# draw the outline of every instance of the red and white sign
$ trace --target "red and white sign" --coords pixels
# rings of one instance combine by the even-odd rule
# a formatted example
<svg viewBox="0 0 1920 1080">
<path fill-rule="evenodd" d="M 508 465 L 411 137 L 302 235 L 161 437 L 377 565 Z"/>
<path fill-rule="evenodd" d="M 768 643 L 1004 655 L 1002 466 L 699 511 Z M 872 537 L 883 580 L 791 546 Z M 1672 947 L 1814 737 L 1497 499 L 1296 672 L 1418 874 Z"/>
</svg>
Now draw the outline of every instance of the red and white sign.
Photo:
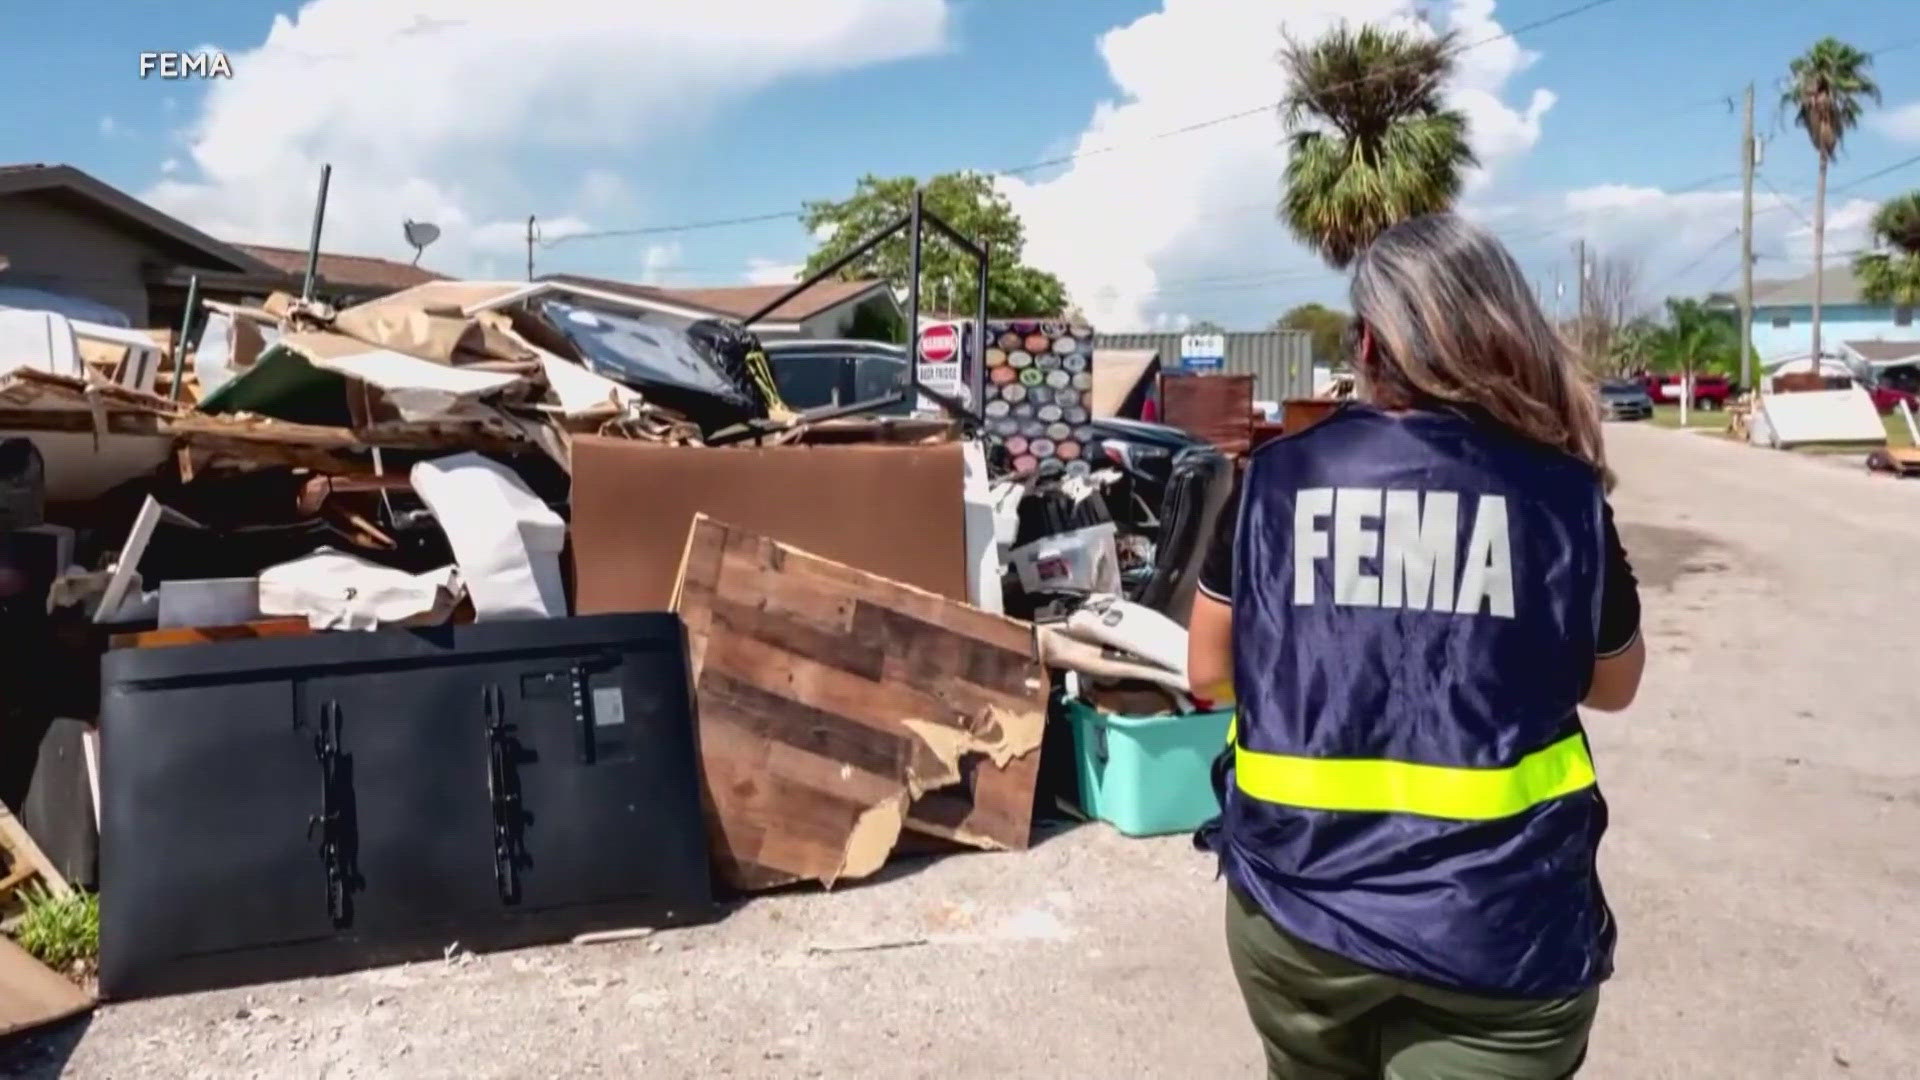
<svg viewBox="0 0 1920 1080">
<path fill-rule="evenodd" d="M 953 323 L 936 323 L 924 326 L 920 332 L 919 343 L 918 380 L 921 386 L 949 397 L 958 398 L 962 396 L 961 355 L 962 327 Z M 923 396 L 917 404 L 921 411 L 933 414 L 942 412 L 937 403 Z"/>
<path fill-rule="evenodd" d="M 952 324 L 935 324 L 923 328 L 920 337 L 920 358 L 923 363 L 945 363 L 953 361 L 959 353 L 959 329 Z"/>
</svg>

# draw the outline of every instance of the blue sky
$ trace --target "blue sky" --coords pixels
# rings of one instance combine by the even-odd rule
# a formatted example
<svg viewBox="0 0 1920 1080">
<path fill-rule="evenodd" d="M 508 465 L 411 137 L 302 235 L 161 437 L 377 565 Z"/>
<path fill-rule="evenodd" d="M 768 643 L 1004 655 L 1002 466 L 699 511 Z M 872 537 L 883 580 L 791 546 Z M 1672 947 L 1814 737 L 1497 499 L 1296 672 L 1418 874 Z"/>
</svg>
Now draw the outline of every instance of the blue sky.
<svg viewBox="0 0 1920 1080">
<path fill-rule="evenodd" d="M 400 219 L 436 220 L 446 231 L 425 262 L 454 273 L 522 275 L 524 218 L 535 213 L 552 243 L 537 250 L 538 268 L 695 286 L 777 278 L 806 256 L 811 240 L 790 220 L 662 235 L 564 239 L 565 235 L 771 213 L 848 191 L 856 177 L 1012 166 L 1077 151 L 1108 150 L 1007 182 L 1032 234 L 1028 260 L 1061 274 L 1086 310 L 1104 325 L 1175 324 L 1186 317 L 1257 327 L 1303 299 L 1338 300 L 1342 285 L 1276 225 L 1269 210 L 1283 157 L 1276 122 L 1266 112 L 1172 137 L 1163 132 L 1276 99 L 1279 26 L 1310 35 L 1340 17 L 1405 19 L 1415 5 L 1394 0 L 716 0 L 679 5 L 547 0 L 537 10 L 488 0 L 187 0 L 168 5 L 72 0 L 0 6 L 0 38 L 15 43 L 0 77 L 12 121 L 0 134 L 0 161 L 69 162 L 229 239 L 302 244 L 319 160 L 335 165 L 327 248 L 407 258 Z M 1920 153 L 1920 25 L 1909 0 L 1836 0 L 1794 5 L 1715 0 L 1614 0 L 1533 29 L 1527 26 L 1580 6 L 1575 0 L 1432 0 L 1419 6 L 1470 42 L 1516 32 L 1463 53 L 1457 87 L 1488 168 L 1463 205 L 1503 233 L 1550 296 L 1554 275 L 1569 276 L 1574 239 L 1637 265 L 1648 297 L 1728 285 L 1736 268 L 1738 117 L 1726 103 L 1753 80 L 1766 147 L 1757 239 L 1762 277 L 1806 269 L 1814 163 L 1803 134 L 1780 123 L 1777 86 L 1789 59 L 1824 33 L 1887 54 L 1876 67 L 1887 105 L 1853 136 L 1834 171 L 1830 251 L 1857 248 L 1871 199 L 1920 186 L 1920 164 L 1850 187 L 1850 180 Z M 221 82 L 140 80 L 141 51 L 224 49 L 237 77 Z"/>
</svg>

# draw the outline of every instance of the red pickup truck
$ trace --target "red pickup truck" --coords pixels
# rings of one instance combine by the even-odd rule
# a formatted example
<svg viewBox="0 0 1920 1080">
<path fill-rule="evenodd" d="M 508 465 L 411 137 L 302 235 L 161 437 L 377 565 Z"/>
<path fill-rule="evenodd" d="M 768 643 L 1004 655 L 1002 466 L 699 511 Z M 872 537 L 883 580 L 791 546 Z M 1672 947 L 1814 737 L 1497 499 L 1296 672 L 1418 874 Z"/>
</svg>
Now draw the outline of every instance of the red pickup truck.
<svg viewBox="0 0 1920 1080">
<path fill-rule="evenodd" d="M 1692 376 L 1692 403 L 1695 408 L 1708 410 L 1724 408 L 1733 393 L 1732 385 L 1725 376 L 1702 374 Z M 1678 404 L 1682 395 L 1682 376 L 1675 373 L 1649 373 L 1642 378 L 1648 394 L 1657 404 Z"/>
</svg>

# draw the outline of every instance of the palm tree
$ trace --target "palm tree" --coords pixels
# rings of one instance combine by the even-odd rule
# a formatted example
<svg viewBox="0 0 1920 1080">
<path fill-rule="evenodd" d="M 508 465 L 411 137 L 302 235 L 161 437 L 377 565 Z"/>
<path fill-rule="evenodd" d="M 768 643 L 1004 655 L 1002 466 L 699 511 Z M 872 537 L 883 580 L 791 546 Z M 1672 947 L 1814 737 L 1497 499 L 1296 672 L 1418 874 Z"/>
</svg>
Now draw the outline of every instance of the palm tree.
<svg viewBox="0 0 1920 1080">
<path fill-rule="evenodd" d="M 1857 125 L 1866 101 L 1880 102 L 1880 90 L 1868 74 L 1872 56 L 1829 36 L 1819 41 L 1790 65 L 1791 81 L 1782 97 L 1782 107 L 1794 110 L 1796 123 L 1806 131 L 1819 159 L 1814 230 L 1815 287 L 1812 309 L 1812 349 L 1814 369 L 1819 371 L 1824 265 L 1825 198 L 1828 170 L 1848 131 Z"/>
<path fill-rule="evenodd" d="M 1463 112 L 1444 107 L 1440 87 L 1451 73 L 1456 46 L 1453 34 L 1436 36 L 1364 25 L 1356 31 L 1343 25 L 1308 45 L 1289 39 L 1279 58 L 1291 85 L 1279 108 L 1291 145 L 1280 214 L 1293 233 L 1337 269 L 1345 268 L 1380 232 L 1400 220 L 1449 208 L 1462 188 L 1465 170 L 1478 163 L 1467 143 L 1468 123 Z"/>
<path fill-rule="evenodd" d="M 1859 255 L 1854 262 L 1855 272 L 1861 283 L 1863 297 L 1871 302 L 1907 306 L 1920 305 L 1920 190 L 1888 200 L 1877 210 L 1871 222 L 1871 231 L 1877 246 L 1886 249 Z"/>
<path fill-rule="evenodd" d="M 1663 368 L 1676 369 L 1682 373 L 1681 412 L 1682 424 L 1687 424 L 1695 373 L 1730 364 L 1737 355 L 1738 332 L 1733 320 L 1725 311 L 1718 310 L 1697 299 L 1669 298 L 1666 303 L 1668 322 L 1649 333 L 1649 349 Z"/>
</svg>

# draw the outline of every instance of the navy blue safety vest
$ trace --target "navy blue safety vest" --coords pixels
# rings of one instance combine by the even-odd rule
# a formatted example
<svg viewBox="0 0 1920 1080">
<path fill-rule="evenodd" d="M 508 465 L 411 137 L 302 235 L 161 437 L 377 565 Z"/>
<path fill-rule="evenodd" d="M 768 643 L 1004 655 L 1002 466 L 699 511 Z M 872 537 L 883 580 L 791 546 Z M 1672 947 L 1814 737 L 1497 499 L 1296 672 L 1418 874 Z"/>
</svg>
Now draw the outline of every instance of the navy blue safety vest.
<svg viewBox="0 0 1920 1080">
<path fill-rule="evenodd" d="M 1245 480 L 1234 554 L 1233 659 L 1238 706 L 1218 848 L 1226 874 L 1286 932 L 1368 968 L 1433 985 L 1486 995 L 1543 998 L 1579 993 L 1609 976 L 1615 930 L 1596 875 L 1595 856 L 1607 817 L 1575 706 L 1588 690 L 1595 653 L 1603 562 L 1603 491 L 1594 469 L 1568 456 L 1450 412 L 1392 414 L 1352 403 L 1304 432 L 1269 443 L 1252 457 Z"/>
</svg>

